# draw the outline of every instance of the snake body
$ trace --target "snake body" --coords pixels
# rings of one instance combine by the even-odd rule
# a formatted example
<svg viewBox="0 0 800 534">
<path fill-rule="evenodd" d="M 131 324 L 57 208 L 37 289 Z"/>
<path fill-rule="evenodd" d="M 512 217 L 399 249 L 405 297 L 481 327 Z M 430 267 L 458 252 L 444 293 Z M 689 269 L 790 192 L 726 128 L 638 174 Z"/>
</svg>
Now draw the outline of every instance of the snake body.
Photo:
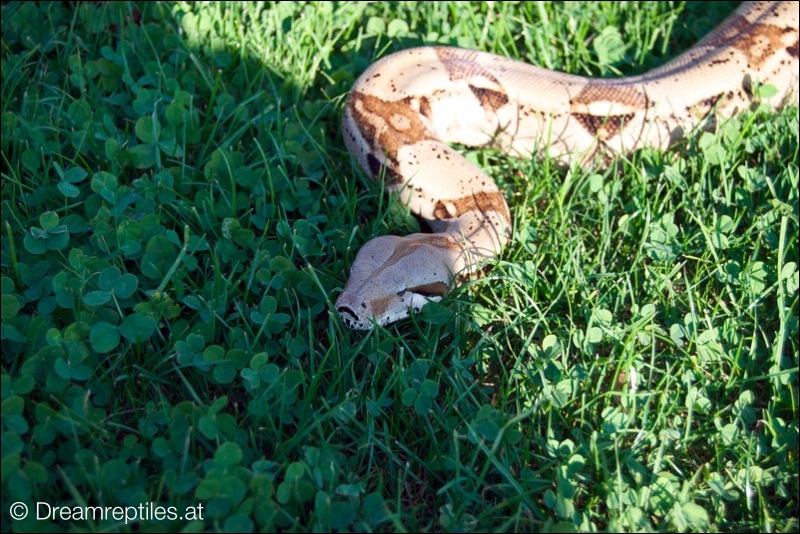
<svg viewBox="0 0 800 534">
<path fill-rule="evenodd" d="M 511 218 L 505 199 L 492 179 L 448 145 L 491 146 L 517 157 L 541 156 L 545 152 L 565 164 L 588 161 L 598 154 L 614 157 L 647 146 L 665 149 L 694 127 L 752 108 L 756 84 L 772 84 L 779 92 L 769 101 L 777 106 L 798 101 L 798 2 L 749 2 L 742 5 L 718 27 L 689 50 L 663 66 L 638 76 L 613 79 L 588 78 L 551 71 L 484 52 L 437 46 L 408 49 L 374 62 L 357 80 L 343 109 L 343 135 L 348 151 L 371 179 L 385 179 L 385 190 L 399 192 L 399 197 L 434 233 L 376 237 L 365 244 L 356 256 L 348 281 L 335 306 L 346 326 L 362 330 L 400 320 L 430 301 L 440 300 L 454 284 L 456 274 L 468 272 L 497 255 L 510 238 Z"/>
</svg>

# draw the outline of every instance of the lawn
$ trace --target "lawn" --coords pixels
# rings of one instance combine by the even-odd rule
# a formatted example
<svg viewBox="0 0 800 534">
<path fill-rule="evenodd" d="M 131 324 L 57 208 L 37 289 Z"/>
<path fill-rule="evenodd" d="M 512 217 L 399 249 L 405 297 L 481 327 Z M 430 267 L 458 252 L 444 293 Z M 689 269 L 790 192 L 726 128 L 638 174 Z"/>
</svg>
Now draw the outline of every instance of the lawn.
<svg viewBox="0 0 800 534">
<path fill-rule="evenodd" d="M 339 125 L 344 96 L 372 61 L 393 51 L 432 42 L 481 49 L 576 74 L 607 76 L 645 72 L 683 51 L 732 11 L 730 3 L 421 3 L 6 2 L 2 7 L 2 531 L 262 531 L 796 531 L 798 527 L 798 111 L 759 109 L 663 152 L 644 149 L 605 168 L 559 168 L 548 160 L 519 161 L 489 150 L 466 153 L 499 182 L 515 220 L 511 244 L 490 268 L 414 318 L 364 333 L 346 329 L 333 308 L 356 252 L 372 236 L 417 231 L 420 223 L 357 170 L 344 148 Z"/>
</svg>

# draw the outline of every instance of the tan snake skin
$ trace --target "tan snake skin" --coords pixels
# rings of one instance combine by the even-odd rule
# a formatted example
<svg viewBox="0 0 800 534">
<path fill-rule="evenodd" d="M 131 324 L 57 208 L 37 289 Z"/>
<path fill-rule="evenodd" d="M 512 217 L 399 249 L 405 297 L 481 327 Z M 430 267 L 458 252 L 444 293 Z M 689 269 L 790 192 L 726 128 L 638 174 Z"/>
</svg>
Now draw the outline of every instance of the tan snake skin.
<svg viewBox="0 0 800 534">
<path fill-rule="evenodd" d="M 539 156 L 542 148 L 563 163 L 586 162 L 598 154 L 610 155 L 625 154 L 645 146 L 665 149 L 697 125 L 706 125 L 715 117 L 728 117 L 751 107 L 755 83 L 775 85 L 779 93 L 769 101 L 775 106 L 798 103 L 798 2 L 752 2 L 743 4 L 716 29 L 688 51 L 663 66 L 639 76 L 615 79 L 588 78 L 555 72 L 483 52 L 443 47 L 423 47 L 397 52 L 374 63 L 355 83 L 343 112 L 343 136 L 349 151 L 367 175 L 376 180 L 385 171 L 386 191 L 398 191 L 401 199 L 434 233 L 378 237 L 364 244 L 356 258 L 347 284 L 335 305 L 346 326 L 359 329 L 388 324 L 419 310 L 430 300 L 438 301 L 453 285 L 456 274 L 468 272 L 495 257 L 509 240 L 511 221 L 506 201 L 493 180 L 448 145 L 491 146 L 518 157 Z"/>
</svg>

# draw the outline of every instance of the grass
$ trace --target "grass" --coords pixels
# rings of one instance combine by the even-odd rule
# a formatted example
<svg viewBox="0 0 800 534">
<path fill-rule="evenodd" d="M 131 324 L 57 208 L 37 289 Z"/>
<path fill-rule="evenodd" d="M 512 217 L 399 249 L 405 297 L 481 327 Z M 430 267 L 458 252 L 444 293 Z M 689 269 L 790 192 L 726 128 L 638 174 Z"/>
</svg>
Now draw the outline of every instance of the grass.
<svg viewBox="0 0 800 534">
<path fill-rule="evenodd" d="M 557 169 L 548 161 L 517 161 L 486 150 L 468 153 L 503 186 L 514 216 L 514 241 L 489 271 L 411 319 L 366 334 L 345 329 L 332 307 L 359 246 L 376 235 L 412 231 L 419 223 L 354 169 L 338 132 L 342 100 L 357 76 L 378 56 L 421 43 L 443 43 L 487 50 L 569 72 L 593 75 L 636 74 L 666 61 L 715 26 L 732 8 L 726 4 L 512 3 L 34 3 L 6 2 L 2 11 L 2 531 L 311 530 L 484 531 L 575 530 L 795 531 L 798 527 L 798 109 L 748 114 L 665 153 L 643 150 L 609 169 Z M 150 501 L 183 517 L 136 520 L 78 516 L 81 506 L 133 507 Z M 69 517 L 11 519 L 15 502 L 68 507 Z M 203 519 L 183 516 L 202 505 Z"/>
</svg>

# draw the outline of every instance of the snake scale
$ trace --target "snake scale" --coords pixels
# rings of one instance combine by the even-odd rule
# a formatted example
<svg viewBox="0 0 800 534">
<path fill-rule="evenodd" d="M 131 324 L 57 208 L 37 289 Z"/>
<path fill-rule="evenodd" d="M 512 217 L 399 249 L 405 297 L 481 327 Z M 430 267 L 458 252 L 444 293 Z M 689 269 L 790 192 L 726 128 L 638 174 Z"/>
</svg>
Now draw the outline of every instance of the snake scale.
<svg viewBox="0 0 800 534">
<path fill-rule="evenodd" d="M 562 163 L 585 162 L 599 154 L 612 157 L 647 146 L 665 149 L 691 129 L 751 108 L 755 84 L 770 84 L 778 88 L 772 105 L 798 104 L 798 2 L 747 2 L 692 48 L 661 67 L 638 76 L 613 79 L 590 78 L 555 72 L 487 53 L 455 48 L 432 46 L 404 50 L 377 61 L 357 79 L 343 110 L 343 137 L 348 150 L 363 171 L 375 181 L 383 177 L 386 191 L 395 191 L 412 212 L 428 224 L 432 233 L 377 237 L 367 242 L 357 254 L 346 286 L 336 302 L 337 311 L 346 325 L 359 330 L 389 324 L 420 310 L 429 300 L 439 300 L 454 286 L 456 274 L 469 272 L 498 255 L 510 238 L 511 220 L 505 198 L 492 179 L 448 145 L 454 143 L 475 147 L 490 146 L 516 157 L 540 156 L 543 149 Z"/>
</svg>

